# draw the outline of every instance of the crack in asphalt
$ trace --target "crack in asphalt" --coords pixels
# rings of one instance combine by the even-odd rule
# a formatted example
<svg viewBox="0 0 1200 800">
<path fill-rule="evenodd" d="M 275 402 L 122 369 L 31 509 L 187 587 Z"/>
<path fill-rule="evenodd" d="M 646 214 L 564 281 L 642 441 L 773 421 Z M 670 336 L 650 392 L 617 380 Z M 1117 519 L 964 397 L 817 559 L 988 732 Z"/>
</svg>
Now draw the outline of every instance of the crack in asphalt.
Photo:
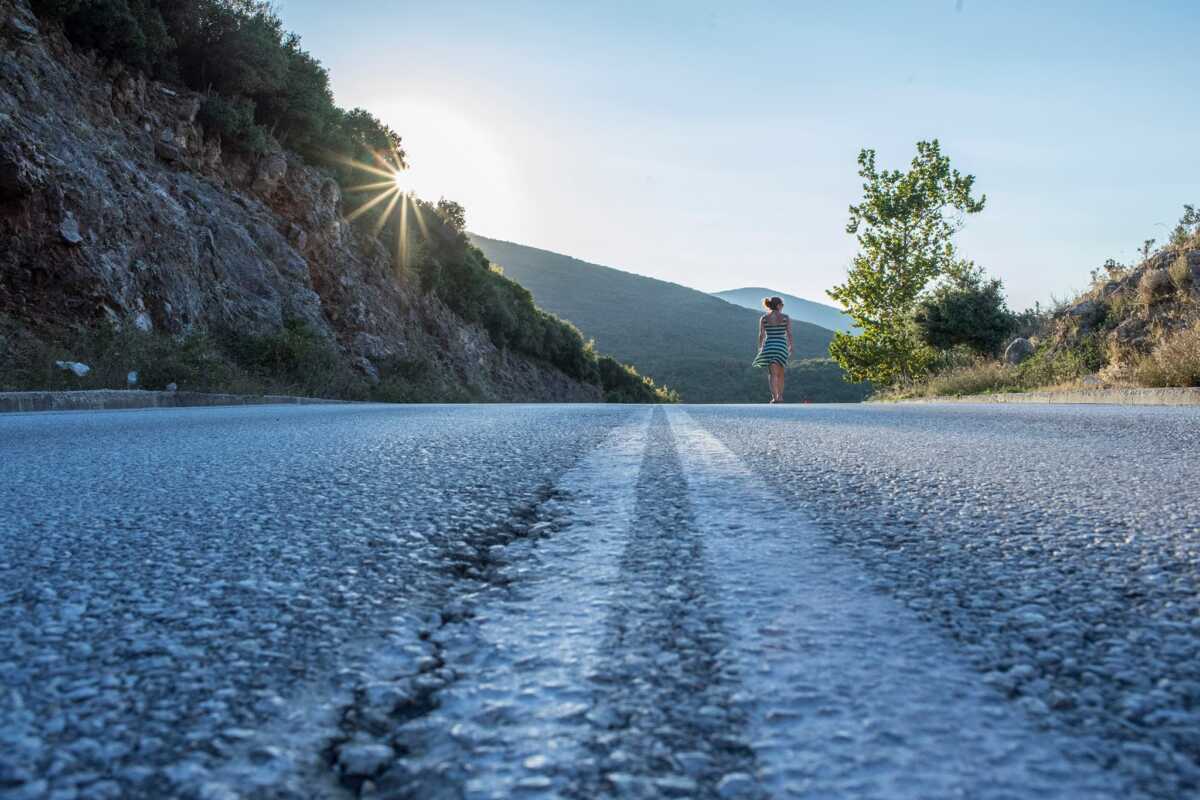
<svg viewBox="0 0 1200 800">
<path fill-rule="evenodd" d="M 459 795 L 464 778 L 444 769 L 409 769 L 430 747 L 426 727 L 421 724 L 441 706 L 440 694 L 460 678 L 446 651 L 445 640 L 473 627 L 478 606 L 510 586 L 512 580 L 503 570 L 506 560 L 500 553 L 515 541 L 533 541 L 551 535 L 563 513 L 555 507 L 570 499 L 565 491 L 548 484 L 538 488 L 532 501 L 516 507 L 504 524 L 471 528 L 466 537 L 445 553 L 443 570 L 456 580 L 454 597 L 417 633 L 418 670 L 356 685 L 353 691 L 354 700 L 341 712 L 340 735 L 329 742 L 321 754 L 344 788 L 359 796 L 381 793 L 395 798 L 427 798 Z"/>
</svg>

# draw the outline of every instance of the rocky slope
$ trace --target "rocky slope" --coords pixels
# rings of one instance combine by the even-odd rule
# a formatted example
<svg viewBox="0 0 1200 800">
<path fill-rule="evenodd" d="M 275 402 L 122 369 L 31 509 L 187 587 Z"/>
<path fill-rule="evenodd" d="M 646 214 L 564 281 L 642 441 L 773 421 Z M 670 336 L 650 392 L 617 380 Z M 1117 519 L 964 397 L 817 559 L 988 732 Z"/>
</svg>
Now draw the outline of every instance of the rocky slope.
<svg viewBox="0 0 1200 800">
<path fill-rule="evenodd" d="M 420 360 L 426 373 L 444 376 L 445 385 L 464 384 L 482 400 L 598 400 L 599 388 L 575 381 L 554 368 L 496 349 L 484 330 L 466 324 L 403 275 L 397 276 L 385 248 L 344 221 L 339 187 L 329 176 L 281 149 L 253 159 L 227 150 L 196 121 L 202 98 L 75 51 L 57 31 L 40 23 L 24 0 L 0 0 L 0 325 L 29 337 L 102 324 L 177 336 L 220 329 L 255 336 L 274 333 L 297 321 L 331 340 L 368 383 L 378 380 L 381 365 L 397 359 Z"/>
<path fill-rule="evenodd" d="M 1079 352 L 1081 360 L 1092 360 L 1100 381 L 1113 384 L 1188 385 L 1191 381 L 1162 380 L 1160 367 L 1179 368 L 1182 360 L 1193 359 L 1198 355 L 1179 347 L 1200 324 L 1200 242 L 1190 241 L 1178 246 L 1169 246 L 1152 255 L 1136 267 L 1111 266 L 1103 277 L 1098 271 L 1093 288 L 1057 312 L 1043 347 L 1051 354 Z"/>
</svg>

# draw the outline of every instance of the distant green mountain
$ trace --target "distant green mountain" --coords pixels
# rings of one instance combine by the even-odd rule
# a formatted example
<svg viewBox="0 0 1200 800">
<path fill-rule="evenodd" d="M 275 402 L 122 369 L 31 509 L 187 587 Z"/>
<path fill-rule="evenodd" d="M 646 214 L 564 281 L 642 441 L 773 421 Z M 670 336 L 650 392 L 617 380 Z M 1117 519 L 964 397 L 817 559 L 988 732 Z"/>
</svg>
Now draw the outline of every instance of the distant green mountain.
<svg viewBox="0 0 1200 800">
<path fill-rule="evenodd" d="M 678 391 L 685 402 L 761 402 L 769 397 L 764 371 L 750 367 L 756 348 L 758 313 L 710 295 L 683 286 L 585 262 L 564 255 L 471 234 L 472 241 L 490 261 L 531 292 L 537 305 L 577 325 L 587 337 L 594 338 L 598 349 L 632 365 L 641 372 Z M 828 329 L 797 320 L 793 324 L 796 363 L 792 367 L 785 397 L 790 401 L 855 402 L 864 398 L 870 387 L 844 383 L 839 368 L 828 359 L 828 346 L 834 334 Z"/>
<path fill-rule="evenodd" d="M 766 297 L 779 296 L 785 302 L 785 312 L 794 320 L 802 320 L 834 331 L 851 332 L 854 327 L 853 320 L 837 308 L 762 287 L 748 287 L 715 292 L 713 295 L 736 305 L 757 310 L 762 308 L 762 300 Z"/>
</svg>

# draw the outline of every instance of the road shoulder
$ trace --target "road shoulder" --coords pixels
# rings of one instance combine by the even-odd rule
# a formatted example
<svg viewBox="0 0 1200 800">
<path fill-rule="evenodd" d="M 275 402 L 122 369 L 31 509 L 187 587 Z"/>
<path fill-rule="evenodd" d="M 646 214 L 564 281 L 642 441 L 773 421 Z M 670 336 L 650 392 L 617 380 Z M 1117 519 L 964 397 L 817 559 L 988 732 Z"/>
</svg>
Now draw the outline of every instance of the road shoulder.
<svg viewBox="0 0 1200 800">
<path fill-rule="evenodd" d="M 911 398 L 895 401 L 881 401 L 905 404 L 955 403 L 1058 404 L 1096 404 L 1150 406 L 1191 406 L 1200 405 L 1200 387 L 1186 388 L 1107 388 L 1001 393 L 959 396 L 943 396 L 923 398 Z"/>
<path fill-rule="evenodd" d="M 220 406 L 344 403 L 348 401 L 280 395 L 241 395 L 182 391 L 116 390 L 81 390 L 77 391 L 50 391 L 0 392 L 0 413 L 63 411 L 83 411 Z"/>
</svg>

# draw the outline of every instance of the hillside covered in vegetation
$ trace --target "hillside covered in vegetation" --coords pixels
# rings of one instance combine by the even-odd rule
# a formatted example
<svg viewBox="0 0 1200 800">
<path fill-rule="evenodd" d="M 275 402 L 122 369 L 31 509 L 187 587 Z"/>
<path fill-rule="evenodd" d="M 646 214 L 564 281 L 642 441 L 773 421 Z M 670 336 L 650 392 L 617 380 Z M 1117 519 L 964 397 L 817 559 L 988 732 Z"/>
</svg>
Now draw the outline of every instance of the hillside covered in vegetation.
<svg viewBox="0 0 1200 800">
<path fill-rule="evenodd" d="M 953 396 L 1083 386 L 1092 388 L 1165 387 L 1200 387 L 1200 216 L 1187 206 L 1183 216 L 1166 245 L 1153 251 L 1153 241 L 1145 242 L 1140 262 L 1126 265 L 1110 260 L 1091 274 L 1091 286 L 1075 299 L 1048 310 L 1037 309 L 1012 317 L 1011 340 L 1005 351 L 981 357 L 963 356 L 908 387 L 898 387 L 895 396 Z"/>
<path fill-rule="evenodd" d="M 1061 388 L 1200 387 L 1200 214 L 1189 204 L 1165 245 L 1155 250 L 1155 239 L 1144 241 L 1137 264 L 1121 264 L 1111 259 L 1091 274 L 1091 287 L 1074 301 L 1013 313 L 1007 306 L 1001 281 L 958 254 L 953 238 L 968 216 L 984 211 L 987 196 L 974 194 L 974 177 L 955 170 L 937 140 L 918 142 L 909 170 L 878 169 L 874 150 L 862 149 L 858 161 L 863 187 L 862 203 L 851 206 L 847 232 L 855 236 L 860 247 L 843 283 L 828 291 L 853 317 L 861 335 L 836 334 L 829 351 L 853 379 L 874 381 L 882 398 L 936 397 Z"/>
<path fill-rule="evenodd" d="M 679 285 L 589 263 L 544 250 L 472 235 L 472 241 L 509 276 L 530 289 L 537 304 L 576 324 L 594 338 L 597 347 L 676 388 L 684 402 L 761 402 L 769 396 L 764 371 L 749 366 L 754 357 L 760 313 Z M 786 392 L 788 401 L 858 402 L 870 392 L 869 386 L 846 384 L 839 368 L 828 359 L 828 347 L 834 332 L 808 323 L 794 320 L 795 349 Z"/>
<path fill-rule="evenodd" d="M 380 163 L 402 168 L 406 160 L 399 135 L 363 109 L 346 110 L 335 106 L 327 73 L 264 1 L 229 0 L 0 0 L 0 239 L 0 389 L 125 387 L 284 392 L 379 400 L 671 400 L 672 395 L 625 366 L 596 354 L 576 327 L 536 308 L 529 293 L 497 272 L 463 234 L 464 210 L 453 203 L 428 204 L 410 196 L 401 206 L 411 217 L 403 240 L 395 204 L 377 204 Z M 55 367 L 57 361 L 88 364 L 87 373 Z"/>
</svg>

